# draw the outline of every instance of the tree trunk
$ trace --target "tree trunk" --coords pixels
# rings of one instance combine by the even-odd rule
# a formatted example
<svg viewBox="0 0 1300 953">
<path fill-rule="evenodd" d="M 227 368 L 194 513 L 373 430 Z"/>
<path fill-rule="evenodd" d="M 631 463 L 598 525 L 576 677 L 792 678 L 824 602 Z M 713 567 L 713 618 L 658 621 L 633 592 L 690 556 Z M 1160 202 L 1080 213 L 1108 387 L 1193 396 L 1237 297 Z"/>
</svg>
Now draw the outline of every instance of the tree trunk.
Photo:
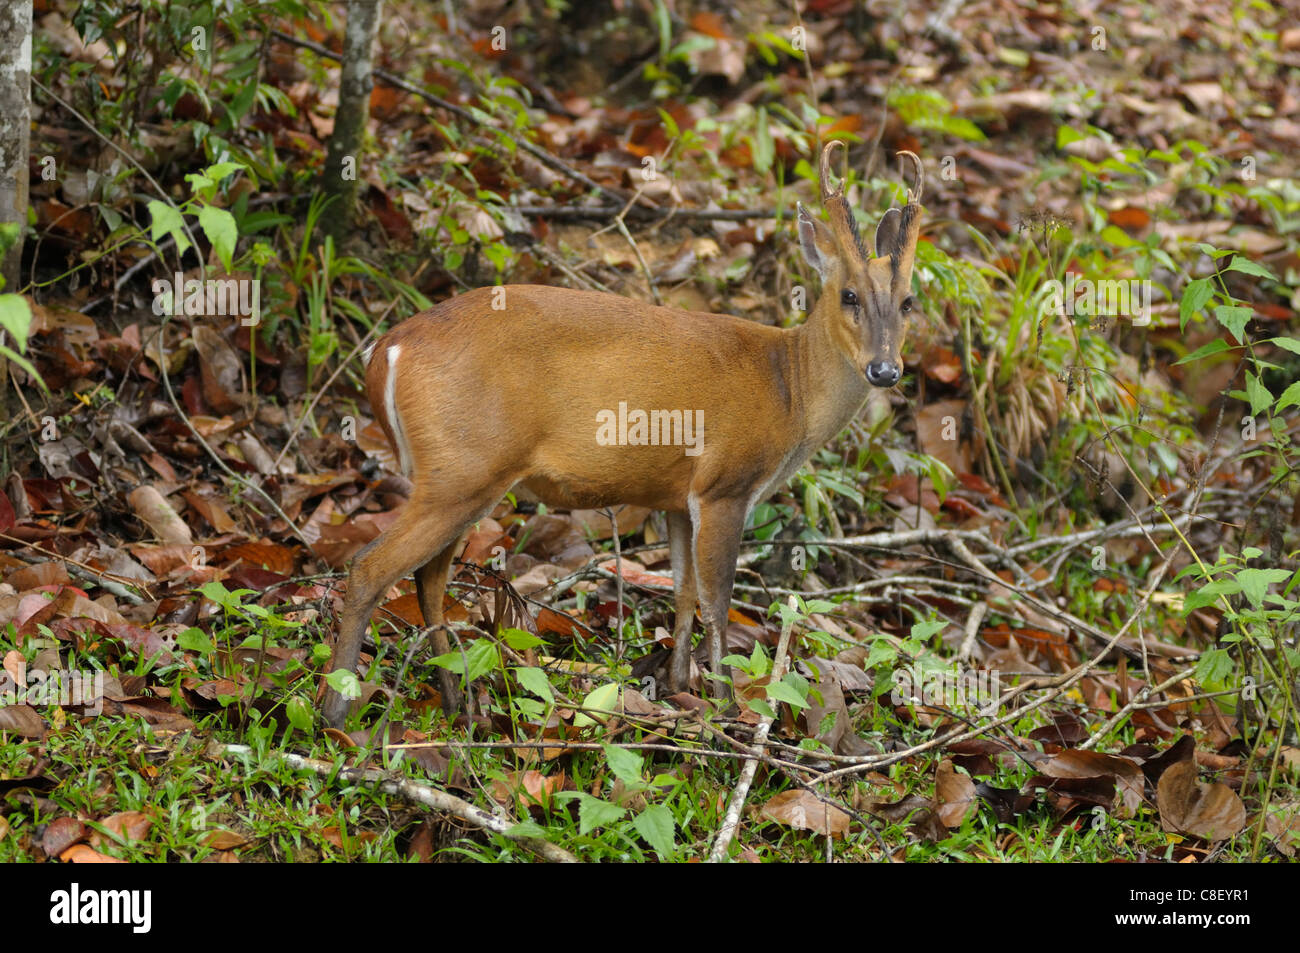
<svg viewBox="0 0 1300 953">
<path fill-rule="evenodd" d="M 355 217 L 361 149 L 369 113 L 369 101 L 373 85 L 372 68 L 372 53 L 382 6 L 381 0 L 350 0 L 345 31 L 338 107 L 321 183 L 325 193 L 338 197 L 323 219 L 327 233 L 333 236 L 337 245 L 347 232 Z"/>
<path fill-rule="evenodd" d="M 30 124 L 30 82 L 32 47 L 32 0 L 6 0 L 0 7 L 0 226 L 16 224 L 18 228 L 17 239 L 0 261 L 0 274 L 7 292 L 20 291 L 23 232 L 26 228 L 29 199 L 28 159 Z M 0 354 L 0 417 L 9 418 L 10 398 L 8 361 Z"/>
</svg>

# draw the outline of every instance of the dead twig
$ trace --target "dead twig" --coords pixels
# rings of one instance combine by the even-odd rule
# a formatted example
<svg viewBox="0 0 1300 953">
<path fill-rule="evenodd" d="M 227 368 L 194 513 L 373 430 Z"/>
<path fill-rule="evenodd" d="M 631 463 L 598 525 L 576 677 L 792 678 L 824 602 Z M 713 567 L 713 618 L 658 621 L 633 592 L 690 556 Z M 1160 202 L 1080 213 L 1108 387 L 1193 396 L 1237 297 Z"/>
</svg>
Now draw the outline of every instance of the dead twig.
<svg viewBox="0 0 1300 953">
<path fill-rule="evenodd" d="M 567 851 L 541 838 L 515 833 L 516 822 L 508 817 L 492 814 L 466 801 L 435 788 L 406 779 L 394 778 L 383 770 L 343 767 L 335 763 L 284 752 L 271 752 L 269 756 L 296 770 L 312 772 L 323 778 L 340 777 L 352 783 L 376 783 L 384 793 L 397 795 L 460 819 L 483 830 L 498 834 L 512 840 L 550 862 L 577 863 L 578 859 Z M 248 746 L 214 743 L 208 748 L 207 755 L 212 758 L 230 757 L 248 761 L 254 757 L 254 750 Z"/>
<path fill-rule="evenodd" d="M 719 831 L 708 859 L 708 863 L 717 863 L 726 858 L 728 848 L 735 835 L 744 805 L 757 768 L 758 759 L 751 757 L 745 761 Z M 793 616 L 784 621 L 769 678 L 769 684 L 778 682 L 784 677 L 788 658 L 788 651 L 793 625 Z M 766 714 L 761 720 L 755 732 L 751 744 L 760 748 L 765 742 L 774 719 Z M 797 609 L 797 602 L 791 596 L 790 609 Z"/>
</svg>

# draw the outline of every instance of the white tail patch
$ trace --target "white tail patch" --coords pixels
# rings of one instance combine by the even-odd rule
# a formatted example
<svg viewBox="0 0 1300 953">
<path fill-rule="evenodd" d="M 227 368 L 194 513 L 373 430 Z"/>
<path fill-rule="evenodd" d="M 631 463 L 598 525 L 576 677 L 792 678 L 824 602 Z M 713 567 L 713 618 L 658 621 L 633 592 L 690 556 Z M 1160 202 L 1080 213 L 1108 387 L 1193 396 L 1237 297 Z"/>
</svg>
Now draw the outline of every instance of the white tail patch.
<svg viewBox="0 0 1300 953">
<path fill-rule="evenodd" d="M 384 408 L 395 441 L 401 467 L 404 475 L 410 478 L 412 474 L 412 459 L 410 449 L 395 401 L 395 394 L 397 375 L 397 362 L 401 352 L 401 345 L 394 345 L 387 348 L 386 355 L 388 364 L 384 388 Z"/>
<path fill-rule="evenodd" d="M 377 341 L 373 341 L 364 348 L 362 353 L 364 366 L 368 366 L 370 363 L 375 349 L 377 345 Z"/>
</svg>

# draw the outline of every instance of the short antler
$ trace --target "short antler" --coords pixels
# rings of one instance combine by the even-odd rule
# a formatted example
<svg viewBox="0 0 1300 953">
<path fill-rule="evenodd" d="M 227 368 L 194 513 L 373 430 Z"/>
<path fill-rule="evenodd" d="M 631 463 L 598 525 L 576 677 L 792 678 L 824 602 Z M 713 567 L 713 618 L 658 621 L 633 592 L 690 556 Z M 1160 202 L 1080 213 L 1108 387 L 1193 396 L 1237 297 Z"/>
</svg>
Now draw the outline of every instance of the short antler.
<svg viewBox="0 0 1300 953">
<path fill-rule="evenodd" d="M 837 147 L 846 145 L 842 140 L 832 140 L 824 146 L 820 160 L 820 185 L 823 204 L 828 206 L 832 199 L 843 197 L 843 183 L 833 193 L 830 189 L 831 176 L 830 165 L 831 155 Z"/>
<path fill-rule="evenodd" d="M 919 205 L 923 196 L 924 180 L 924 167 L 919 157 L 913 152 L 906 150 L 901 150 L 896 155 L 910 158 L 915 166 L 915 190 L 909 189 L 907 194 L 908 204 Z"/>
<path fill-rule="evenodd" d="M 843 181 L 833 192 L 830 187 L 831 180 L 830 163 L 831 156 L 836 148 L 845 145 L 844 141 L 832 140 L 825 145 L 822 151 L 820 162 L 820 188 L 823 205 L 828 214 L 832 231 L 840 245 L 845 251 L 853 249 L 866 261 L 867 255 L 849 204 L 843 193 Z"/>
</svg>

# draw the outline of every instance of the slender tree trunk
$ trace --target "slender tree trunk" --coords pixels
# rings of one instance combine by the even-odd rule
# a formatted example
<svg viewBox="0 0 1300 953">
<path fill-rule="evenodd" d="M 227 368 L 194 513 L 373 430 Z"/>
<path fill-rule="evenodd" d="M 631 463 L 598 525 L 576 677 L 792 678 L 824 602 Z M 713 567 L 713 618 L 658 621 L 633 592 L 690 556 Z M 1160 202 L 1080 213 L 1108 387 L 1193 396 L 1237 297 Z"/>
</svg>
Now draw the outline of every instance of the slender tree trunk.
<svg viewBox="0 0 1300 953">
<path fill-rule="evenodd" d="M 339 101 L 333 132 L 329 144 L 321 185 L 326 194 L 338 197 L 323 219 L 327 232 L 340 242 L 355 218 L 362 145 L 368 119 L 370 94 L 373 86 L 372 53 L 382 6 L 381 0 L 350 0 L 345 31 Z"/>
<path fill-rule="evenodd" d="M 28 165 L 30 122 L 30 82 L 32 47 L 32 0 L 5 0 L 0 6 L 0 226 L 16 224 L 18 229 L 17 239 L 0 261 L 0 269 L 6 292 L 17 292 L 21 286 L 20 276 L 24 231 L 27 225 L 28 199 Z M 8 362 L 0 355 L 0 417 L 8 419 L 10 400 Z"/>
</svg>

